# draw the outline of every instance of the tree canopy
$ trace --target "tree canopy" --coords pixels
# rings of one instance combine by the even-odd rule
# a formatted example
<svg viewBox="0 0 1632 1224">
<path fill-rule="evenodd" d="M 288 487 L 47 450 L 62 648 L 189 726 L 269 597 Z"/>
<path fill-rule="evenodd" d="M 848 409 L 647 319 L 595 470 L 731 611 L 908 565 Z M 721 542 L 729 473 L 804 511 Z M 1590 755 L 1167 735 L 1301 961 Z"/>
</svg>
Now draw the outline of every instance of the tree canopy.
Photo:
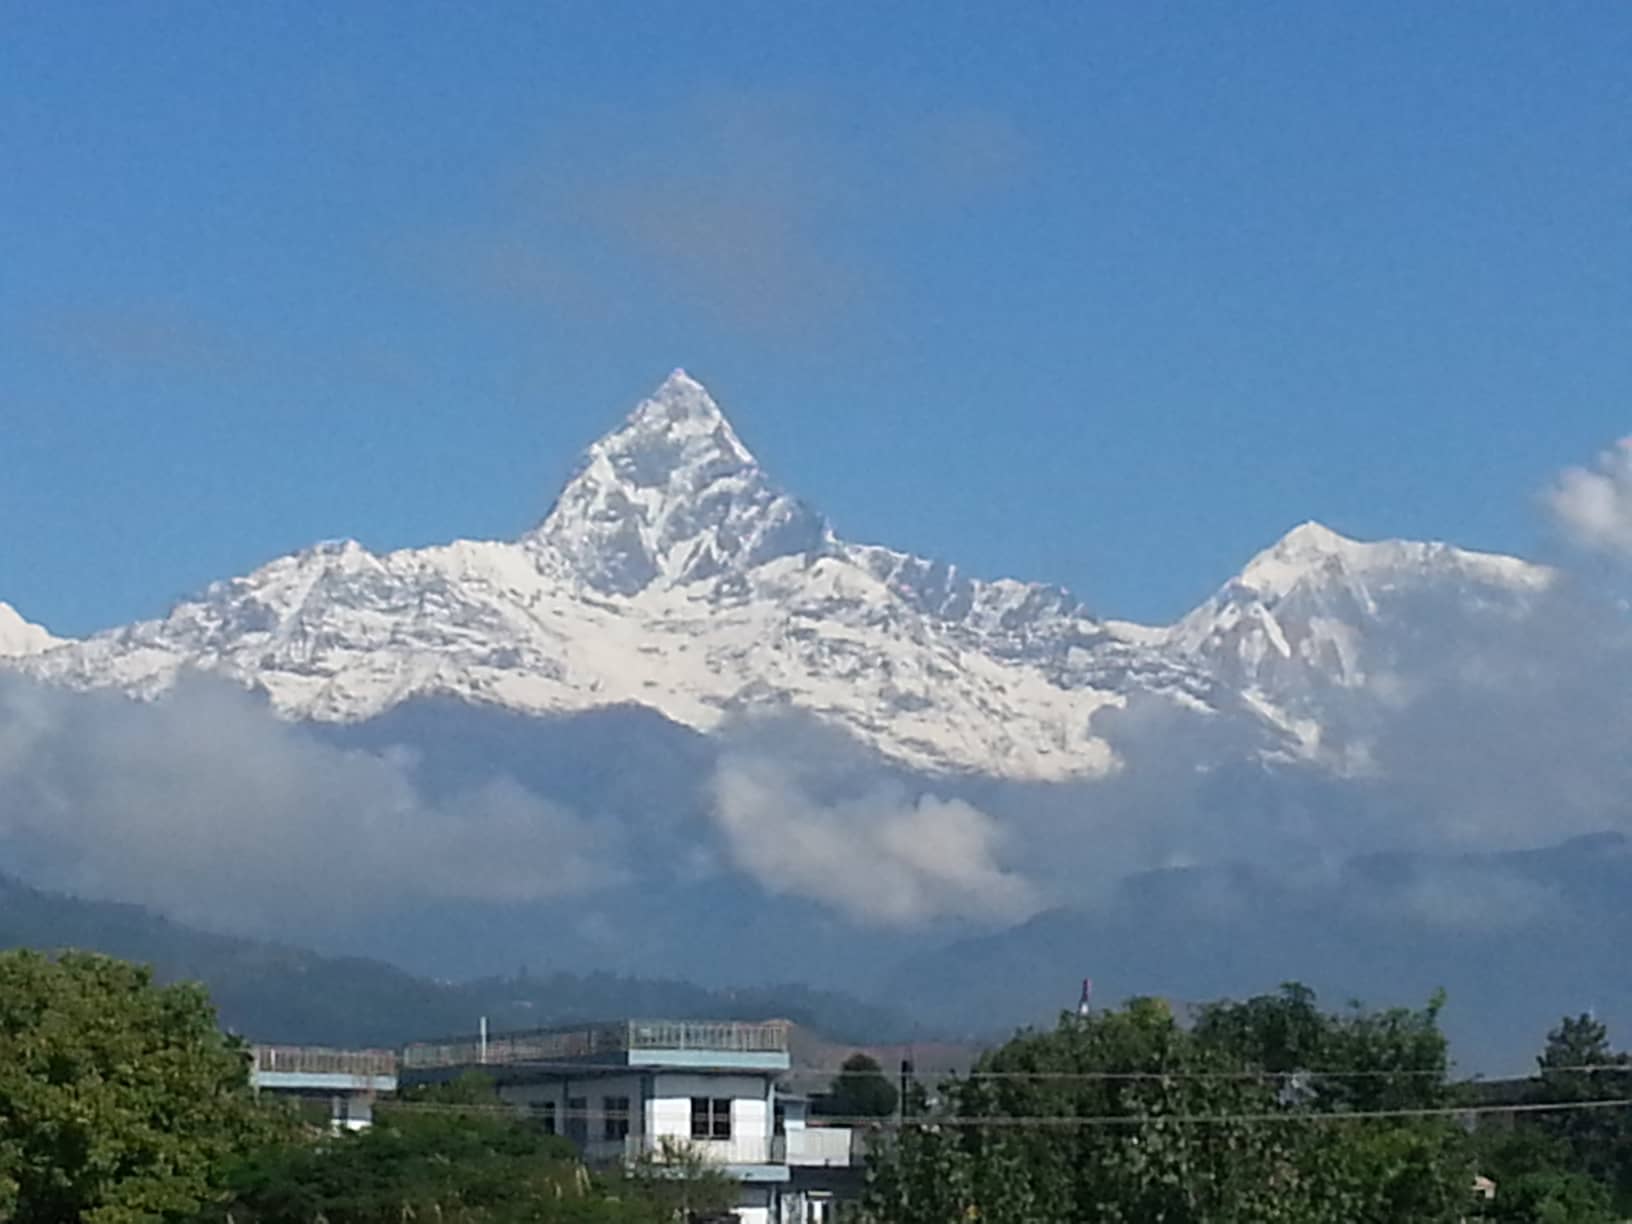
<svg viewBox="0 0 1632 1224">
<path fill-rule="evenodd" d="M 1438 1000 L 1419 1011 L 1322 1013 L 1310 991 L 1291 985 L 1277 995 L 1211 1006 L 1187 1029 L 1159 1000 L 1136 999 L 1121 1010 L 1084 1017 L 1066 1015 L 1052 1032 L 1025 1032 L 979 1061 L 971 1076 L 944 1084 L 942 1109 L 874 1155 L 865 1205 L 868 1219 L 891 1224 L 938 1224 L 975 1217 L 993 1224 L 1051 1220 L 1233 1224 L 1453 1224 L 1468 1212 L 1474 1166 L 1449 1118 L 1370 1118 L 1368 1110 L 1432 1108 L 1447 1100 L 1445 1043 L 1437 1027 Z"/>
<path fill-rule="evenodd" d="M 148 970 L 102 956 L 68 953 L 54 959 L 32 951 L 0 952 L 0 1218 L 43 1224 L 129 1224 L 183 1220 L 220 1195 L 220 1172 L 233 1156 L 270 1137 L 274 1120 L 254 1106 L 246 1052 L 238 1042 L 221 1034 L 205 992 L 191 985 L 155 987 Z"/>
<path fill-rule="evenodd" d="M 866 1053 L 859 1051 L 850 1055 L 841 1065 L 840 1073 L 831 1081 L 828 1093 L 812 1100 L 813 1112 L 823 1115 L 842 1118 L 884 1118 L 894 1113 L 898 1103 L 898 1091 L 885 1075 L 878 1061 Z"/>
</svg>

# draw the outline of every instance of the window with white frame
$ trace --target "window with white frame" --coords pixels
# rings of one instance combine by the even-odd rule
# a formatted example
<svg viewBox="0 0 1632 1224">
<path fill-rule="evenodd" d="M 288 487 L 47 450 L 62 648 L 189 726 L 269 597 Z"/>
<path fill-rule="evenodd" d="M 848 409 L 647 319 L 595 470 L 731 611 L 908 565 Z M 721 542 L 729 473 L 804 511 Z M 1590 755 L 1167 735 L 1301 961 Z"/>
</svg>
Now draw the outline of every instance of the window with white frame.
<svg viewBox="0 0 1632 1224">
<path fill-rule="evenodd" d="M 699 1139 L 729 1140 L 732 1134 L 731 1121 L 732 1098 L 692 1097 L 691 1102 L 691 1138 Z"/>
</svg>

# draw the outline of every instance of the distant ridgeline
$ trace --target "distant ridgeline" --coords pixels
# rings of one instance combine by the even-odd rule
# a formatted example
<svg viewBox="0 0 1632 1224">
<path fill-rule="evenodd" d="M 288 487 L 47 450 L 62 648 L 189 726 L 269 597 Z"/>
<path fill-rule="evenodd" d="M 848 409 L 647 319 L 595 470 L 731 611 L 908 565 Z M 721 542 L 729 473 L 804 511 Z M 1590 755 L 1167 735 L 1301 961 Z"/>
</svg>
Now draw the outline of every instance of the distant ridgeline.
<svg viewBox="0 0 1632 1224">
<path fill-rule="evenodd" d="M 89 901 L 30 888 L 0 874 L 0 948 L 84 949 L 152 965 L 162 980 L 200 980 L 209 990 L 225 1027 L 260 1041 L 349 1046 L 394 1046 L 416 1038 L 469 1029 L 478 1016 L 487 1016 L 495 1027 L 525 1027 L 634 1015 L 664 1015 L 679 1018 L 759 1019 L 778 1015 L 840 1042 L 899 1041 L 924 1034 L 904 1018 L 844 995 L 796 985 L 716 991 L 685 982 L 627 978 L 609 974 L 552 973 L 444 984 L 415 976 L 378 960 L 323 956 L 307 949 L 203 932 L 131 904 Z"/>
</svg>

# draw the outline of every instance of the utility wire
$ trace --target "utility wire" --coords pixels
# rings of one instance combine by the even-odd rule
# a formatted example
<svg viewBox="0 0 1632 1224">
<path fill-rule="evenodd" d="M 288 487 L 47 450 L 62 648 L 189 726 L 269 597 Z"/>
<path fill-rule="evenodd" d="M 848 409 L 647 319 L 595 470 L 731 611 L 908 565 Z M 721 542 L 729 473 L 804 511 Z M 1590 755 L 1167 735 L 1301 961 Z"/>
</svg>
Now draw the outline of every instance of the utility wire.
<svg viewBox="0 0 1632 1224">
<path fill-rule="evenodd" d="M 1291 1109 L 1274 1112 L 1227 1112 L 1130 1116 L 1122 1115 L 932 1115 L 920 1117 L 825 1117 L 811 1129 L 842 1127 L 883 1130 L 988 1128 L 1059 1129 L 1225 1124 L 1309 1124 L 1396 1119 L 1465 1118 L 1470 1116 L 1567 1113 L 1632 1107 L 1632 1096 L 1571 1102 L 1445 1106 L 1345 1111 L 1315 1111 Z M 404 1111 L 452 1114 L 495 1113 L 538 1118 L 524 1106 L 485 1103 L 465 1105 L 439 1102 L 381 1101 L 381 1112 Z M 555 1112 L 557 1120 L 605 1118 L 604 1111 L 582 1110 Z M 638 1116 L 632 1112 L 618 1118 Z"/>
<path fill-rule="evenodd" d="M 1560 1074 L 1602 1074 L 1619 1073 L 1632 1076 L 1632 1064 L 1582 1064 L 1545 1068 L 1530 1076 L 1485 1080 L 1477 1078 L 1463 1081 L 1449 1080 L 1447 1069 L 1417 1068 L 1383 1069 L 1302 1069 L 1283 1071 L 1251 1070 L 1225 1071 L 1041 1071 L 997 1070 L 993 1071 L 915 1070 L 909 1073 L 915 1080 L 1088 1082 L 1117 1081 L 1263 1081 L 1445 1079 L 1451 1083 L 1490 1083 L 1537 1079 Z M 666 1068 L 623 1063 L 588 1063 L 565 1061 L 493 1061 L 486 1063 L 464 1063 L 444 1065 L 399 1067 L 399 1073 L 502 1070 L 539 1071 L 578 1074 L 663 1072 Z M 784 1078 L 863 1076 L 873 1074 L 839 1066 L 795 1066 L 779 1071 L 751 1070 Z M 881 1067 L 878 1073 L 889 1077 L 889 1072 Z"/>
</svg>

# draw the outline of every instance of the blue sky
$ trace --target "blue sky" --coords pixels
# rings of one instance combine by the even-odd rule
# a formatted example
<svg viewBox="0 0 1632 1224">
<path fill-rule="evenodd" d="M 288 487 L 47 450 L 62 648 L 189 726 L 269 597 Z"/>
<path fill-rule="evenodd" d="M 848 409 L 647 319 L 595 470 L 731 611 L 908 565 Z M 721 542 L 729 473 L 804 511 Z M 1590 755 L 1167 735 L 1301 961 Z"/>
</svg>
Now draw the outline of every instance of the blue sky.
<svg viewBox="0 0 1632 1224">
<path fill-rule="evenodd" d="M 773 475 L 829 513 L 842 533 L 956 560 L 976 572 L 1064 582 L 1105 613 L 1158 620 L 1177 615 L 1289 526 L 1311 516 L 1356 536 L 1410 535 L 1537 555 L 1551 549 L 1538 491 L 1632 426 L 1632 5 L 1533 3 L 1302 3 L 1221 5 L 305 4 L 34 5 L 9 10 L 0 39 L 0 597 L 59 632 L 79 633 L 162 611 L 175 597 L 319 538 L 351 534 L 374 548 L 518 533 L 543 513 L 577 452 L 677 364 L 709 383 Z"/>
</svg>

